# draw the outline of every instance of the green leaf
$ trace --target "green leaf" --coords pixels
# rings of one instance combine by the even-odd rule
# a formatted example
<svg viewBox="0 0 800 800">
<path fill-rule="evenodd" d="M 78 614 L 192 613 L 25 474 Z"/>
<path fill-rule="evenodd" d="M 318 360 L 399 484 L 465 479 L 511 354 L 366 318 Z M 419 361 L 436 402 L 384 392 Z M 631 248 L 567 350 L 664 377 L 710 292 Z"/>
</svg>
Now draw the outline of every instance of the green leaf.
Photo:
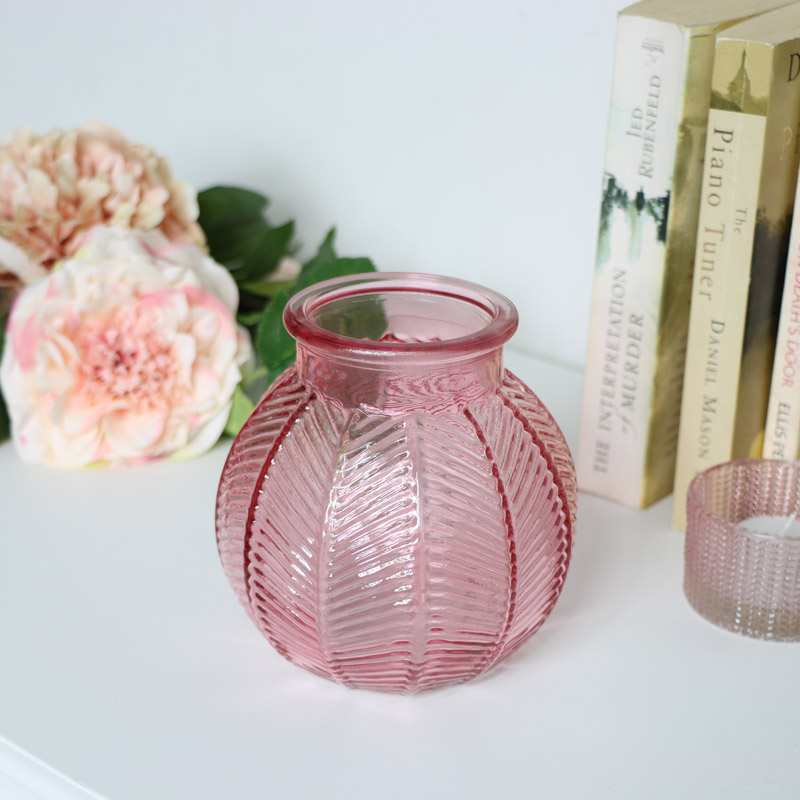
<svg viewBox="0 0 800 800">
<path fill-rule="evenodd" d="M 241 325 L 248 327 L 258 324 L 263 314 L 263 309 L 261 310 L 251 311 L 237 314 L 237 322 Z"/>
<path fill-rule="evenodd" d="M 287 255 L 294 232 L 294 222 L 290 221 L 282 226 L 263 230 L 253 250 L 245 259 L 241 266 L 231 267 L 232 274 L 238 283 L 252 281 L 262 278 L 275 270 L 282 258 Z"/>
<path fill-rule="evenodd" d="M 264 367 L 259 367 L 250 370 L 244 377 L 241 384 L 242 388 L 247 390 L 249 389 L 260 380 L 266 377 L 268 370 Z"/>
<path fill-rule="evenodd" d="M 317 262 L 313 259 L 305 265 L 292 289 L 292 294 L 319 282 L 337 277 L 377 271 L 373 263 L 369 258 L 338 258 L 332 261 Z"/>
<path fill-rule="evenodd" d="M 276 366 L 268 370 L 266 376 L 266 385 L 268 389 L 274 381 L 290 366 L 295 362 L 295 354 L 292 355 Z"/>
<path fill-rule="evenodd" d="M 4 399 L 0 394 L 0 444 L 10 438 L 11 431 L 10 426 L 10 421 Z"/>
<path fill-rule="evenodd" d="M 255 407 L 255 405 L 245 392 L 240 384 L 236 388 L 233 395 L 231 408 L 227 422 L 224 429 L 224 433 L 231 436 L 236 436 L 248 418 Z"/>
<path fill-rule="evenodd" d="M 262 219 L 269 202 L 268 198 L 256 192 L 238 187 L 215 186 L 198 193 L 199 216 L 198 221 L 207 236 L 217 230 L 240 226 L 247 222 Z"/>
<path fill-rule="evenodd" d="M 4 399 L 0 393 L 0 442 L 7 440 L 10 436 L 10 421 Z M 4 344 L 4 333 L 6 325 L 6 317 L 0 317 L 0 356 L 2 355 Z"/>
<path fill-rule="evenodd" d="M 334 309 L 324 306 L 317 311 L 316 323 L 329 332 L 356 339 L 377 341 L 381 339 L 387 331 L 388 324 L 383 307 L 383 299 L 373 294 L 361 297 L 354 301 L 347 304 L 338 304 Z"/>
<path fill-rule="evenodd" d="M 283 310 L 290 297 L 289 291 L 281 291 L 273 299 L 263 313 L 256 335 L 256 351 L 262 363 L 270 370 L 274 370 L 289 359 L 289 364 L 294 357 L 296 349 L 294 340 L 285 329 L 283 322 Z"/>
<path fill-rule="evenodd" d="M 294 361 L 296 350 L 295 342 L 285 329 L 283 322 L 283 312 L 291 296 L 308 287 L 321 281 L 337 277 L 376 271 L 373 262 L 366 258 L 335 258 L 328 260 L 333 253 L 334 229 L 327 234 L 317 253 L 304 267 L 291 289 L 279 291 L 271 301 L 261 317 L 256 336 L 256 351 L 261 361 L 268 369 L 268 383 Z M 380 303 L 377 299 L 360 303 L 353 311 L 351 318 L 341 321 L 337 320 L 335 330 L 346 335 L 356 334 L 360 337 L 371 337 L 378 338 L 385 332 L 386 322 Z"/>
<path fill-rule="evenodd" d="M 232 269 L 242 265 L 258 247 L 263 236 L 269 229 L 269 223 L 265 220 L 260 218 L 255 220 L 249 220 L 238 222 L 232 222 L 227 226 L 206 232 L 207 241 L 211 255 L 214 259 Z"/>
<path fill-rule="evenodd" d="M 334 244 L 336 233 L 335 226 L 328 231 L 328 232 L 319 247 L 316 254 L 304 265 L 303 271 L 313 270 L 320 265 L 328 262 L 335 261 L 337 257 L 334 248 Z"/>
<path fill-rule="evenodd" d="M 210 253 L 215 260 L 227 266 L 238 283 L 259 280 L 275 270 L 281 259 L 291 251 L 291 241 L 294 234 L 294 222 L 289 222 L 274 228 L 265 216 L 268 199 L 259 193 L 244 189 L 218 186 L 201 192 L 198 197 L 200 209 L 199 222 L 205 233 Z"/>
<path fill-rule="evenodd" d="M 357 339 L 379 339 L 385 334 L 388 324 L 383 308 L 382 300 L 376 295 L 366 295 L 355 302 L 345 305 L 338 304 L 332 312 L 327 315 L 325 305 L 318 312 L 317 323 L 331 332 Z M 371 260 L 364 258 L 353 258 L 349 259 L 338 259 L 331 263 L 322 265 L 308 275 L 307 279 L 315 278 L 314 282 L 325 280 L 329 278 L 375 271 L 375 267 Z"/>
<path fill-rule="evenodd" d="M 283 290 L 290 290 L 294 283 L 294 279 L 280 281 L 274 280 L 262 279 L 258 281 L 250 281 L 239 283 L 240 292 L 246 292 L 257 297 L 270 299 Z"/>
</svg>

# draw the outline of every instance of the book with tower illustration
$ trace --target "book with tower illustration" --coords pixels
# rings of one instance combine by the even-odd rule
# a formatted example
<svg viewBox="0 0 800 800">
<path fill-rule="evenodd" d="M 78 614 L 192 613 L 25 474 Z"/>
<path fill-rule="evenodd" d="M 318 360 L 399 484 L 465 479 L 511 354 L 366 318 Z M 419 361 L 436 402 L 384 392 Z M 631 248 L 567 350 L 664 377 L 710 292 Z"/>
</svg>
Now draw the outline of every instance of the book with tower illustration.
<svg viewBox="0 0 800 800">
<path fill-rule="evenodd" d="M 695 244 L 716 34 L 736 23 L 787 3 L 774 0 L 645 0 L 619 12 L 599 230 L 577 464 L 579 487 L 638 509 L 669 495 L 673 485 Z"/>
<path fill-rule="evenodd" d="M 715 55 L 692 295 L 673 508 L 673 527 L 686 528 L 686 493 L 691 480 L 699 471 L 732 458 L 761 457 L 769 392 L 800 155 L 797 130 L 800 125 L 800 4 L 793 4 L 734 26 L 718 37 Z"/>
</svg>

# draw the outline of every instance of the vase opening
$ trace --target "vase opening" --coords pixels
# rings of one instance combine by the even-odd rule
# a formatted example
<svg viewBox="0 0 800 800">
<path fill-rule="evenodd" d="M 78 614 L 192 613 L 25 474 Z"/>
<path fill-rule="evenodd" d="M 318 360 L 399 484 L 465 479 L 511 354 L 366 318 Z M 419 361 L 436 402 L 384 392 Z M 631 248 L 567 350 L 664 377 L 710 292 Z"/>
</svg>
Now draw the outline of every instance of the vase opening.
<svg viewBox="0 0 800 800">
<path fill-rule="evenodd" d="M 434 361 L 482 354 L 500 348 L 516 330 L 518 319 L 516 309 L 507 298 L 486 288 L 462 280 L 415 273 L 371 273 L 323 282 L 298 293 L 287 305 L 284 318 L 287 329 L 301 345 L 314 350 L 340 354 L 356 351 L 361 359 L 396 360 L 397 356 L 410 355 L 417 364 L 427 356 Z"/>
<path fill-rule="evenodd" d="M 297 294 L 288 304 L 283 315 L 287 330 L 297 341 L 297 371 L 312 390 L 343 406 L 358 407 L 369 413 L 457 410 L 497 392 L 502 376 L 502 347 L 517 327 L 516 307 L 502 295 L 469 282 L 436 276 L 410 273 L 371 273 L 321 282 Z"/>
</svg>

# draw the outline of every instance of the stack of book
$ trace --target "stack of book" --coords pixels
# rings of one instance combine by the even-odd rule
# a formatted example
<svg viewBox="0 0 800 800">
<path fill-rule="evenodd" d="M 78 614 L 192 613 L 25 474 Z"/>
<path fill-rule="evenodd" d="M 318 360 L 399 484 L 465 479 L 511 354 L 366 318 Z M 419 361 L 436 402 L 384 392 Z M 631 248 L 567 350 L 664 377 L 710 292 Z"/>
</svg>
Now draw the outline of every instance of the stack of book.
<svg viewBox="0 0 800 800">
<path fill-rule="evenodd" d="M 693 476 L 709 466 L 734 458 L 764 455 L 795 459 L 800 438 L 800 387 L 800 347 L 800 205 L 791 249 L 789 244 L 800 160 L 800 3 L 771 0 L 645 0 L 622 11 L 619 18 L 577 468 L 580 487 L 639 509 L 675 492 L 673 526 L 685 527 L 685 493 Z M 786 298 L 775 355 L 782 292 Z"/>
</svg>

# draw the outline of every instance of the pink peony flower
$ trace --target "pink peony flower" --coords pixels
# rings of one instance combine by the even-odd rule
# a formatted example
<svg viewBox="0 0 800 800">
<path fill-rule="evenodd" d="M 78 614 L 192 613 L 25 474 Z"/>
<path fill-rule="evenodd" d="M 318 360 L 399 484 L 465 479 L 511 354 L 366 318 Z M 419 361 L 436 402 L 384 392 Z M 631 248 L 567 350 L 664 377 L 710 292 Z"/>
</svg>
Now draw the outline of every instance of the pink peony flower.
<svg viewBox="0 0 800 800">
<path fill-rule="evenodd" d="M 10 314 L 0 372 L 0 383 L 9 410 L 14 441 L 24 460 L 74 468 L 104 461 L 134 461 L 166 456 L 189 457 L 204 452 L 217 441 L 225 426 L 243 365 L 253 356 L 248 335 L 234 323 L 239 294 L 230 273 L 193 245 L 170 243 L 161 232 L 142 233 L 98 226 L 90 232 L 82 249 L 44 279 L 20 292 Z"/>
<path fill-rule="evenodd" d="M 56 261 L 75 254 L 87 229 L 102 224 L 145 231 L 160 229 L 169 240 L 205 245 L 204 235 L 197 223 L 198 209 L 195 193 L 184 184 L 173 179 L 168 163 L 148 147 L 130 144 L 117 130 L 93 122 L 69 132 L 54 131 L 41 137 L 26 129 L 18 131 L 8 140 L 0 143 L 0 286 L 17 290 L 46 273 Z M 26 265 L 20 261 L 20 252 L 32 263 Z"/>
</svg>

